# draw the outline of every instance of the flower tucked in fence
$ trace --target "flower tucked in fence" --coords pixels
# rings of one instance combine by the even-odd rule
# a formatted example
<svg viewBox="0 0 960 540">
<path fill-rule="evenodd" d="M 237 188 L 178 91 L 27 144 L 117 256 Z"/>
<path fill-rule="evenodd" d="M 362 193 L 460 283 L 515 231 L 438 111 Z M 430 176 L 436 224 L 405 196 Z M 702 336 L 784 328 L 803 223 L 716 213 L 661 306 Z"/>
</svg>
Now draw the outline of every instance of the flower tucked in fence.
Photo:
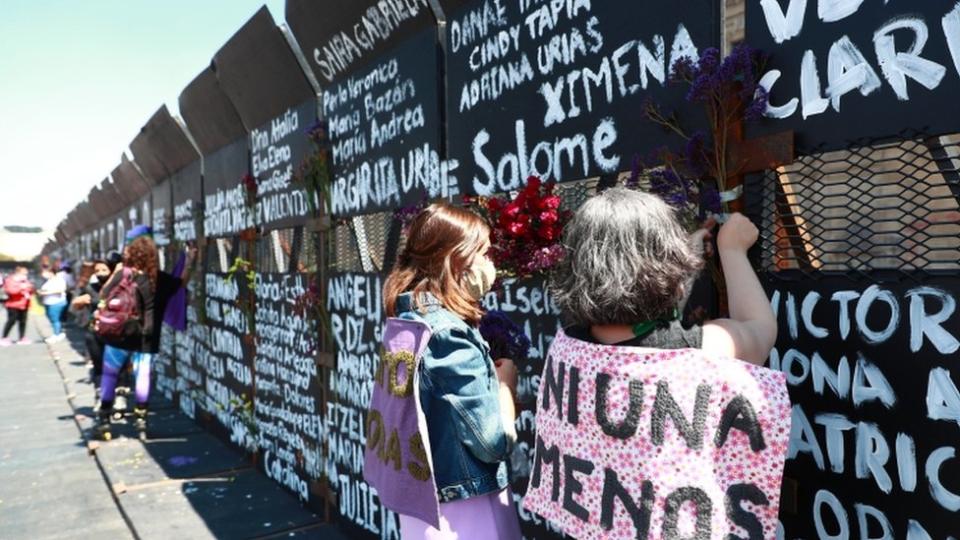
<svg viewBox="0 0 960 540">
<path fill-rule="evenodd" d="M 314 145 L 314 152 L 308 156 L 300 166 L 298 173 L 295 177 L 296 181 L 301 184 L 306 192 L 308 206 L 313 216 L 318 216 L 322 209 L 328 208 L 329 187 L 331 182 L 331 175 L 329 141 L 326 125 L 324 121 L 318 121 L 307 129 L 307 135 Z"/>
<path fill-rule="evenodd" d="M 328 324 L 330 316 L 327 310 L 320 286 L 317 284 L 315 275 L 311 275 L 307 278 L 310 284 L 303 293 L 294 299 L 293 303 L 292 312 L 299 317 L 305 318 L 318 324 L 321 331 L 332 341 L 333 337 Z"/>
<path fill-rule="evenodd" d="M 486 217 L 492 229 L 491 250 L 494 261 L 501 274 L 510 277 L 526 277 L 546 271 L 558 262 L 564 254 L 560 241 L 564 226 L 569 218 L 569 212 L 560 209 L 561 201 L 554 182 L 543 183 L 538 177 L 530 177 L 525 187 L 512 199 L 499 197 L 468 199 L 469 203 L 474 204 Z"/>
<path fill-rule="evenodd" d="M 491 310 L 484 315 L 479 324 L 479 331 L 490 346 L 492 359 L 508 358 L 516 362 L 520 362 L 528 359 L 531 346 L 531 342 L 522 328 L 508 318 L 504 312 L 496 310 Z"/>
<path fill-rule="evenodd" d="M 767 56 L 745 44 L 736 46 L 729 56 L 722 58 L 719 49 L 707 48 L 696 62 L 688 58 L 680 59 L 675 66 L 672 83 L 688 85 L 686 97 L 687 103 L 704 105 L 710 132 L 686 130 L 675 114 L 666 112 L 650 100 L 643 106 L 646 118 L 662 126 L 665 130 L 681 137 L 686 142 L 681 152 L 664 147 L 656 150 L 646 159 L 635 159 L 634 171 L 629 184 L 639 184 L 639 176 L 645 176 L 649 183 L 651 191 L 688 216 L 692 214 L 702 220 L 706 215 L 721 212 L 720 192 L 728 189 L 727 181 L 741 172 L 742 163 L 728 163 L 732 132 L 740 122 L 759 119 L 765 111 L 768 95 L 758 82 Z"/>
<path fill-rule="evenodd" d="M 224 281 L 234 281 L 238 272 L 242 274 L 245 278 L 247 287 L 252 288 L 256 280 L 256 272 L 254 263 L 238 256 L 234 261 L 224 277 Z M 238 298 L 236 305 L 245 316 L 247 323 L 247 333 L 255 344 L 256 312 L 256 302 L 255 295 L 251 293 Z"/>
<path fill-rule="evenodd" d="M 247 206 L 251 208 L 255 207 L 259 188 L 257 179 L 252 174 L 246 173 L 241 179 L 241 183 L 244 188 L 245 197 Z"/>
<path fill-rule="evenodd" d="M 429 206 L 429 200 L 425 198 L 419 203 L 413 205 L 401 207 L 395 210 L 393 215 L 394 219 L 401 222 L 403 233 L 408 232 L 409 228 L 416 217 L 418 215 Z"/>
</svg>

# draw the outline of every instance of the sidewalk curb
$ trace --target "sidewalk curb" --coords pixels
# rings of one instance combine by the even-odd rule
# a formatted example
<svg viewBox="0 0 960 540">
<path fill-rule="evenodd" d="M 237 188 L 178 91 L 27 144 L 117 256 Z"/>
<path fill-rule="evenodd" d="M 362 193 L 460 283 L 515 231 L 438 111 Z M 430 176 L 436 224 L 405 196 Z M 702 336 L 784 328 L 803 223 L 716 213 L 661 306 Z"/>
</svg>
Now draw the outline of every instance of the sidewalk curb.
<svg viewBox="0 0 960 540">
<path fill-rule="evenodd" d="M 81 437 L 86 444 L 88 456 L 92 457 L 107 487 L 111 488 L 111 480 L 97 451 L 99 447 L 99 442 L 88 437 L 80 422 L 81 415 L 75 402 L 77 395 L 69 386 L 69 381 L 61 363 L 61 355 L 53 348 L 54 344 L 44 343 L 50 357 L 60 375 L 67 403 L 73 412 L 72 419 Z M 117 493 L 114 489 L 107 489 L 120 515 L 124 521 L 132 536 L 136 540 L 142 540 L 133 522 L 120 501 Z M 32 318 L 35 328 L 40 335 L 44 334 L 47 329 L 40 323 L 46 321 L 37 317 Z"/>
<path fill-rule="evenodd" d="M 111 498 L 131 535 L 136 540 L 169 537 L 164 528 L 170 523 L 170 536 L 194 537 L 267 539 L 293 537 L 343 540 L 344 536 L 333 524 L 323 522 L 321 517 L 299 503 L 296 499 L 239 455 L 233 460 L 235 449 L 207 431 L 199 428 L 185 431 L 178 419 L 190 425 L 191 420 L 165 401 L 150 410 L 157 416 L 150 426 L 166 426 L 145 440 L 130 435 L 130 425 L 115 424 L 115 438 L 110 441 L 100 441 L 90 427 L 94 394 L 80 362 L 85 360 L 76 328 L 66 327 L 65 332 L 71 339 L 45 345 L 47 354 L 57 369 L 71 413 L 70 418 L 77 429 L 88 456 L 93 458 Z M 201 459 L 196 468 L 172 468 L 168 462 L 181 447 L 188 449 L 186 456 Z M 210 494 L 224 489 L 227 485 L 227 504 L 211 502 Z M 40 334 L 50 334 L 47 320 L 34 318 L 34 327 Z M 248 494 L 243 505 L 237 504 L 238 493 Z M 177 512 L 193 510 L 191 515 L 171 513 L 171 509 Z M 261 520 L 264 527 L 274 524 L 266 530 L 256 530 Z M 238 525 L 252 525 L 238 531 Z M 184 515 L 185 520 L 180 522 L 177 515 Z M 205 529 L 196 528 L 199 524 L 207 525 Z M 178 445 L 171 453 L 170 445 Z"/>
</svg>

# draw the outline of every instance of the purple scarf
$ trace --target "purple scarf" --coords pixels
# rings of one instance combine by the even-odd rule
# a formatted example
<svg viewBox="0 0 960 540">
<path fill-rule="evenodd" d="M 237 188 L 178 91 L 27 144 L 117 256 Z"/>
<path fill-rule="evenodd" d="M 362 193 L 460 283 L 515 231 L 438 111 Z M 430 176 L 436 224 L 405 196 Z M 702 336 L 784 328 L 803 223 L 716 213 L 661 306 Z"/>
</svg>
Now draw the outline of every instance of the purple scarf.
<svg viewBox="0 0 960 540">
<path fill-rule="evenodd" d="M 186 316 L 187 308 L 187 290 L 185 282 L 170 299 L 166 308 L 164 316 L 164 322 L 178 331 L 185 331 L 187 324 Z M 173 276 L 180 276 L 184 269 L 186 262 L 186 256 L 185 252 L 181 252 L 172 272 Z"/>
</svg>

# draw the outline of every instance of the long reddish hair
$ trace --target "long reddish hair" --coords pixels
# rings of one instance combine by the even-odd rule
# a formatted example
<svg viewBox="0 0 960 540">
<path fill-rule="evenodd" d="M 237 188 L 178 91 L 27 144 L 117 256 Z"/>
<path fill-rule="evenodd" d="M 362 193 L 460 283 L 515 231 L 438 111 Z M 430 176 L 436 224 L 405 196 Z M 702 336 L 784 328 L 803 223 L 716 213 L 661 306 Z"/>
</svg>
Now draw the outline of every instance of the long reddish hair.
<svg viewBox="0 0 960 540">
<path fill-rule="evenodd" d="M 446 308 L 472 324 L 477 324 L 484 313 L 478 303 L 471 295 L 463 283 L 462 278 L 475 256 L 479 254 L 491 230 L 481 217 L 467 210 L 444 203 L 435 203 L 421 212 L 411 223 L 406 244 L 398 259 L 398 264 L 385 281 L 384 294 L 385 310 L 388 316 L 395 316 L 398 295 L 412 291 L 415 300 L 423 293 L 429 293 L 436 297 Z"/>
<path fill-rule="evenodd" d="M 146 274 L 150 281 L 152 287 L 156 287 L 159 266 L 157 248 L 152 238 L 146 236 L 142 236 L 132 241 L 124 250 L 123 259 L 124 267 L 138 270 Z"/>
</svg>

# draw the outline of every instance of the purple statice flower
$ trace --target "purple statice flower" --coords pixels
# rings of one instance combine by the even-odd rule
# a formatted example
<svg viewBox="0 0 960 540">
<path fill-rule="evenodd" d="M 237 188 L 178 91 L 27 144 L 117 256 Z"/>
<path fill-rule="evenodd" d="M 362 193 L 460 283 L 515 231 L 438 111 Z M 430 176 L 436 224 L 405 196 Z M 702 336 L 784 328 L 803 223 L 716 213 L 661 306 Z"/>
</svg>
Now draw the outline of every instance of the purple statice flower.
<svg viewBox="0 0 960 540">
<path fill-rule="evenodd" d="M 694 70 L 691 85 L 686 97 L 687 101 L 692 102 L 703 102 L 712 99 L 717 93 L 722 85 L 722 81 L 719 76 L 720 56 L 719 50 L 715 48 L 708 48 L 704 52 Z"/>
<path fill-rule="evenodd" d="M 639 187 L 640 183 L 640 174 L 643 168 L 643 161 L 639 155 L 634 155 L 632 162 L 631 174 L 628 180 L 626 182 L 624 186 L 633 189 Z"/>
<path fill-rule="evenodd" d="M 748 54 L 747 48 L 741 45 L 737 45 L 729 56 L 727 56 L 719 66 L 718 77 L 721 83 L 726 84 L 741 81 L 745 70 L 750 68 L 751 60 Z"/>
<path fill-rule="evenodd" d="M 697 64 L 697 68 L 699 72 L 704 73 L 714 72 L 721 64 L 721 54 L 719 49 L 715 47 L 710 47 L 705 49 Z"/>
<path fill-rule="evenodd" d="M 722 205 L 719 192 L 715 186 L 703 184 L 701 188 L 700 197 L 702 217 L 707 217 L 703 214 L 718 214 L 722 212 Z"/>
<path fill-rule="evenodd" d="M 324 120 L 319 120 L 312 125 L 305 131 L 310 139 L 316 142 L 319 142 L 326 138 L 326 126 Z"/>
<path fill-rule="evenodd" d="M 665 169 L 659 168 L 661 169 L 656 169 L 650 172 L 650 192 L 657 195 L 664 195 L 670 192 L 672 187 L 672 183 L 668 177 L 668 173 Z"/>
<path fill-rule="evenodd" d="M 680 210 L 684 209 L 687 205 L 688 201 L 685 195 L 681 192 L 677 192 L 666 196 L 665 201 L 668 205 L 676 209 Z"/>
<path fill-rule="evenodd" d="M 668 168 L 660 168 L 650 171 L 650 192 L 664 200 L 669 205 L 680 210 L 684 210 L 688 208 L 691 201 L 691 196 L 692 186 L 689 180 L 683 178 L 673 170 Z"/>
<path fill-rule="evenodd" d="M 687 141 L 684 152 L 684 157 L 689 167 L 695 176 L 702 177 L 708 172 L 709 166 L 706 160 L 706 150 L 707 134 L 703 131 L 697 131 Z"/>
<path fill-rule="evenodd" d="M 744 112 L 744 119 L 748 121 L 758 120 L 763 117 L 764 113 L 766 112 L 769 95 L 766 89 L 758 86 L 755 90 L 754 96 L 747 106 Z"/>
<path fill-rule="evenodd" d="M 756 73 L 762 71 L 762 67 L 766 62 L 766 57 L 762 52 L 747 45 L 741 44 L 736 47 L 730 57 L 735 66 L 735 72 L 730 81 L 741 83 L 741 88 L 740 97 L 743 102 L 748 103 L 753 99 L 759 86 Z"/>
<path fill-rule="evenodd" d="M 425 197 L 421 202 L 415 205 L 400 207 L 394 211 L 394 219 L 401 222 L 404 233 L 408 230 L 413 221 L 428 205 L 428 201 Z"/>
<path fill-rule="evenodd" d="M 517 363 L 528 360 L 531 343 L 521 327 L 508 318 L 504 312 L 496 310 L 491 310 L 484 315 L 479 324 L 479 330 L 484 339 L 489 343 L 492 359 L 508 358 Z"/>
</svg>

